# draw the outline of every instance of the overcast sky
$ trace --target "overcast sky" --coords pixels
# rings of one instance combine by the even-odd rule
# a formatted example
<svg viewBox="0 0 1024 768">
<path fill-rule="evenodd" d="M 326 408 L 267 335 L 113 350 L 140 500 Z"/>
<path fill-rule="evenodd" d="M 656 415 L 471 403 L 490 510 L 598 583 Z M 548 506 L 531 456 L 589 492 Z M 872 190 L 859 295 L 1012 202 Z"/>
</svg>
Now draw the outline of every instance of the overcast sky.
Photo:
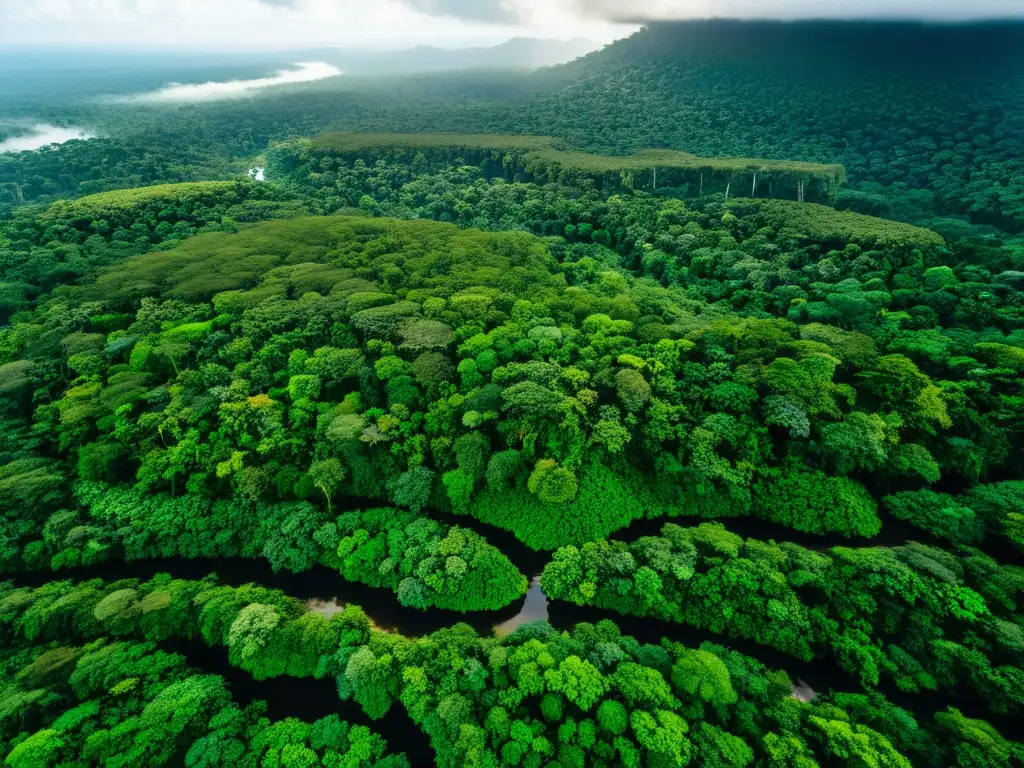
<svg viewBox="0 0 1024 768">
<path fill-rule="evenodd" d="M 900 16 L 949 20 L 1024 15 L 1024 0 L 689 0 L 411 0 L 0 0 L 0 46 L 33 45 L 75 45 L 131 47 L 178 47 L 230 49 L 288 49 L 324 46 L 388 48 L 430 43 L 447 47 L 498 42 L 516 35 L 560 38 L 585 37 L 603 43 L 628 34 L 642 18 L 747 17 L 780 18 Z"/>
</svg>

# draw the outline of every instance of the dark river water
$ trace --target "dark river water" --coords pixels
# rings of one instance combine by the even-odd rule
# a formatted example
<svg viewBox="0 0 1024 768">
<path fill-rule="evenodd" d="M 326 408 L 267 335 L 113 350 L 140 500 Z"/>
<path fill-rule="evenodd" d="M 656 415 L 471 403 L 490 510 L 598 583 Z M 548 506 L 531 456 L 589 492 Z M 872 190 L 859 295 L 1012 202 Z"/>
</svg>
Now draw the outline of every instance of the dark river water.
<svg viewBox="0 0 1024 768">
<path fill-rule="evenodd" d="M 521 612 L 526 600 L 522 599 L 499 611 L 462 613 L 436 609 L 423 611 L 402 606 L 391 589 L 375 588 L 347 581 L 336 571 L 321 565 L 301 573 L 274 572 L 266 561 L 242 558 L 191 560 L 180 558 L 126 562 L 118 561 L 81 568 L 66 569 L 55 573 L 40 572 L 15 574 L 10 577 L 18 586 L 40 586 L 49 582 L 64 579 L 78 581 L 93 578 L 101 578 L 108 581 L 131 579 L 147 580 L 162 572 L 180 579 L 200 579 L 214 573 L 222 584 L 237 586 L 250 583 L 281 591 L 306 603 L 313 610 L 329 615 L 347 604 L 359 605 L 380 629 L 397 632 L 410 637 L 418 637 L 463 621 L 486 636 L 494 626 L 512 619 Z"/>
<path fill-rule="evenodd" d="M 180 654 L 186 658 L 190 665 L 207 673 L 219 674 L 227 681 L 234 701 L 241 706 L 260 699 L 268 704 L 267 715 L 272 721 L 293 717 L 311 723 L 326 716 L 334 714 L 354 725 L 366 725 L 386 739 L 390 753 L 404 752 L 413 766 L 433 766 L 435 756 L 428 738 L 409 717 L 400 703 L 396 702 L 382 720 L 371 720 L 354 700 L 343 701 L 339 699 L 334 678 L 325 679 L 280 677 L 259 681 L 253 679 L 249 673 L 229 664 L 227 648 L 221 647 L 210 647 L 199 641 L 170 640 L 159 644 L 161 649 Z"/>
<path fill-rule="evenodd" d="M 786 671 L 794 682 L 793 695 L 804 700 L 830 690 L 852 692 L 862 690 L 857 680 L 837 667 L 833 660 L 824 658 L 806 662 L 770 647 L 663 620 L 628 616 L 604 609 L 577 606 L 561 601 L 549 601 L 542 591 L 538 572 L 533 577 L 526 597 L 500 611 L 462 614 L 439 610 L 420 611 L 402 606 L 392 591 L 347 582 L 336 572 L 320 565 L 302 574 L 274 573 L 265 561 L 242 559 L 189 560 L 175 558 L 156 561 L 116 562 L 52 573 L 26 573 L 9 576 L 16 585 L 30 587 L 61 579 L 80 580 L 99 577 L 109 581 L 132 578 L 146 580 L 161 572 L 183 579 L 200 579 L 214 572 L 222 583 L 235 586 L 252 583 L 276 589 L 305 602 L 310 609 L 328 615 L 351 602 L 362 607 L 379 628 L 416 638 L 461 622 L 471 625 L 481 636 L 506 635 L 525 624 L 545 620 L 558 630 L 570 630 L 581 622 L 595 623 L 607 618 L 642 643 L 659 644 L 663 638 L 694 648 L 709 641 L 757 659 L 768 667 Z M 203 643 L 178 641 L 160 645 L 184 654 L 199 668 L 225 676 L 240 702 L 256 699 L 267 700 L 272 718 L 294 716 L 311 721 L 333 712 L 354 723 L 369 723 L 356 703 L 339 701 L 333 680 L 279 678 L 260 682 L 228 663 L 227 649 L 206 647 Z M 894 702 L 924 719 L 952 704 L 967 716 L 987 720 L 1005 733 L 1013 733 L 1013 722 L 989 712 L 985 701 L 971 692 L 906 694 L 884 684 L 879 688 Z M 428 740 L 412 723 L 399 705 L 383 720 L 373 725 L 395 749 L 418 750 L 415 765 L 432 765 Z"/>
</svg>

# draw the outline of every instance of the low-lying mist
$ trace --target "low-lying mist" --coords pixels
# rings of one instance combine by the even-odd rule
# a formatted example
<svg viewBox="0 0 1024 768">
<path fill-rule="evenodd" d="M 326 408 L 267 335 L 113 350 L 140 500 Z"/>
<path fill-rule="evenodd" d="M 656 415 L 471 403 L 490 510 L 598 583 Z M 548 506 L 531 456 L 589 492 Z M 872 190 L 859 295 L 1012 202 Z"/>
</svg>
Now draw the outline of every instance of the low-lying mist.
<svg viewBox="0 0 1024 768">
<path fill-rule="evenodd" d="M 62 127 L 44 123 L 35 123 L 27 131 L 10 137 L 0 142 L 0 153 L 28 151 L 53 144 L 61 144 L 72 139 L 87 139 L 93 137 L 78 127 Z"/>
<path fill-rule="evenodd" d="M 238 80 L 192 84 L 182 84 L 174 83 L 159 90 L 116 98 L 119 102 L 142 103 L 167 103 L 202 102 L 244 97 L 264 88 L 275 86 L 311 82 L 341 75 L 342 71 L 336 67 L 324 62 L 300 62 L 293 65 L 296 69 L 284 69 L 271 77 L 246 80 Z"/>
</svg>

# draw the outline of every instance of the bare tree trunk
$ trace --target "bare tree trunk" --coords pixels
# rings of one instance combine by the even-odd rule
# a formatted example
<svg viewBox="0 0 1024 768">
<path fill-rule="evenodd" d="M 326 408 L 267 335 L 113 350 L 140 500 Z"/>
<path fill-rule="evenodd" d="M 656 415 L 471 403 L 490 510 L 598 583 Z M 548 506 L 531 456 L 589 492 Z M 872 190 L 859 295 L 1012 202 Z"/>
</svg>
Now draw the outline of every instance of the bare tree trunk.
<svg viewBox="0 0 1024 768">
<path fill-rule="evenodd" d="M 756 170 L 753 175 L 752 189 L 751 196 L 752 198 L 756 196 L 757 180 Z"/>
<path fill-rule="evenodd" d="M 725 195 L 725 200 L 728 201 L 731 186 L 731 182 L 729 182 L 728 184 L 727 182 L 727 187 Z"/>
<path fill-rule="evenodd" d="M 653 190 L 655 190 L 656 192 L 657 186 L 657 169 L 658 168 L 654 167 L 653 172 Z"/>
<path fill-rule="evenodd" d="M 700 176 L 700 182 L 699 195 L 697 196 L 702 196 L 703 188 L 703 171 L 701 171 Z"/>
</svg>

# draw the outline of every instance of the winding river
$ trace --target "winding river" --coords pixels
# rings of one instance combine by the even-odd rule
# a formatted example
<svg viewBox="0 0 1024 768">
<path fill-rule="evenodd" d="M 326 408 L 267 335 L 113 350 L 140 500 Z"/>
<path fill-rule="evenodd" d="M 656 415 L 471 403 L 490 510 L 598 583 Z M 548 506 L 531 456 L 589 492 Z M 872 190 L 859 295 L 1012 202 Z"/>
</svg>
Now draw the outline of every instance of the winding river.
<svg viewBox="0 0 1024 768">
<path fill-rule="evenodd" d="M 264 560 L 237 558 L 194 560 L 179 558 L 127 562 L 117 561 L 56 572 L 19 573 L 6 576 L 19 586 L 31 587 L 62 579 L 146 580 L 162 572 L 181 579 L 200 579 L 216 573 L 221 583 L 234 586 L 252 583 L 278 590 L 305 602 L 309 609 L 328 616 L 351 604 L 360 605 L 379 629 L 417 638 L 458 623 L 467 623 L 482 636 L 506 636 L 525 624 L 546 620 L 558 630 L 568 630 L 581 622 L 595 623 L 607 618 L 641 642 L 659 644 L 664 637 L 692 648 L 709 641 L 751 656 L 771 668 L 785 670 L 795 682 L 792 695 L 804 701 L 812 699 L 822 690 L 859 691 L 861 685 L 827 658 L 805 662 L 770 647 L 663 620 L 626 616 L 613 611 L 549 600 L 540 586 L 540 574 L 551 553 L 530 550 L 510 533 L 467 517 L 433 513 L 439 520 L 476 530 L 507 555 L 520 571 L 532 576 L 526 596 L 499 611 L 460 613 L 438 609 L 416 610 L 401 605 L 392 589 L 371 587 L 347 581 L 336 571 L 318 564 L 304 573 L 274 572 Z M 333 711 L 356 723 L 361 712 L 356 705 L 339 701 L 332 681 L 283 679 L 258 681 L 227 664 L 227 651 L 192 643 L 180 648 L 197 666 L 223 675 L 241 695 L 270 701 L 272 716 L 315 719 Z M 730 530 L 745 537 L 791 541 L 820 550 L 833 546 L 897 546 L 906 542 L 909 526 L 891 526 L 872 540 L 851 540 L 802 534 L 751 518 L 732 518 L 720 521 Z M 923 716 L 952 704 L 971 717 L 986 719 L 997 725 L 1004 719 L 989 713 L 982 698 L 965 693 L 908 695 L 883 685 L 882 690 L 894 703 Z M 640 520 L 613 535 L 616 539 L 630 541 L 658 533 L 666 522 L 693 525 L 709 521 L 692 518 Z M 396 728 L 396 744 L 407 744 L 412 727 L 403 710 Z M 375 727 L 386 735 L 379 722 Z"/>
<path fill-rule="evenodd" d="M 326 716 L 334 714 L 354 725 L 366 725 L 386 739 L 390 753 L 405 752 L 412 766 L 434 765 L 435 755 L 427 735 L 415 725 L 399 702 L 395 703 L 385 717 L 379 720 L 371 720 L 354 700 L 343 701 L 339 699 L 334 679 L 280 677 L 256 681 L 249 673 L 230 664 L 227 649 L 223 647 L 210 647 L 199 641 L 175 640 L 160 642 L 159 647 L 163 650 L 183 655 L 191 666 L 206 673 L 218 674 L 226 680 L 236 704 L 243 706 L 259 699 L 267 703 L 266 716 L 273 721 L 293 717 L 311 723 Z"/>
</svg>

